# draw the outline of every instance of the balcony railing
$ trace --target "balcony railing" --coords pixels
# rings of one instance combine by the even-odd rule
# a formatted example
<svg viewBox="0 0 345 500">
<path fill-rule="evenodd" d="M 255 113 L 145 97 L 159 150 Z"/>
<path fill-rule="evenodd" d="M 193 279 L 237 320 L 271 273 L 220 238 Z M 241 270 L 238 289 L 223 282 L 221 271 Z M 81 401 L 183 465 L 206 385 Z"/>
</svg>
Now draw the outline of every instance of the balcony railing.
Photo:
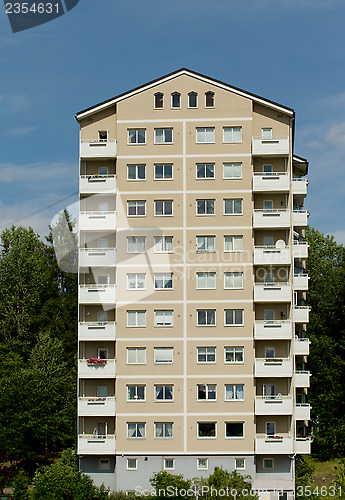
<svg viewBox="0 0 345 500">
<path fill-rule="evenodd" d="M 311 408 L 310 404 L 306 403 L 296 403 L 295 406 L 294 411 L 294 415 L 296 420 L 310 420 L 310 412 Z"/>
<path fill-rule="evenodd" d="M 90 211 L 82 210 L 79 214 L 79 230 L 108 230 L 115 231 L 116 227 L 116 211 L 97 211 L 99 210 Z"/>
<path fill-rule="evenodd" d="M 256 137 L 252 137 L 252 156 L 289 156 L 289 136 L 274 136 L 270 138 Z"/>
<path fill-rule="evenodd" d="M 78 397 L 78 416 L 113 416 L 115 413 L 115 397 Z"/>
<path fill-rule="evenodd" d="M 290 320 L 255 320 L 254 327 L 254 340 L 269 340 L 288 339 L 292 339 L 292 324 Z"/>
<path fill-rule="evenodd" d="M 116 364 L 115 359 L 107 359 L 105 364 L 93 364 L 89 363 L 86 359 L 79 359 L 78 364 L 78 378 L 115 378 L 116 372 Z"/>
<path fill-rule="evenodd" d="M 289 176 L 288 172 L 273 172 L 269 173 L 261 172 L 253 172 L 253 192 L 273 192 L 271 191 L 279 192 L 285 192 L 289 191 L 290 187 Z"/>
<path fill-rule="evenodd" d="M 99 435 L 87 434 L 80 434 L 78 437 L 78 449 L 77 451 L 78 455 L 110 455 L 115 454 L 116 448 L 116 442 L 115 435 L 109 434 L 103 436 Z"/>
<path fill-rule="evenodd" d="M 309 355 L 309 348 L 310 342 L 309 338 L 300 338 L 296 336 L 294 339 L 293 344 L 294 354 L 297 355 Z"/>
<path fill-rule="evenodd" d="M 106 175 L 80 175 L 80 182 L 79 187 L 80 193 L 115 193 L 116 187 L 116 176 L 108 174 Z"/>
<path fill-rule="evenodd" d="M 307 242 L 301 241 L 295 241 L 297 240 L 293 241 L 292 252 L 294 258 L 306 259 L 308 256 L 308 250 L 309 246 Z"/>
<path fill-rule="evenodd" d="M 253 220 L 253 224 L 254 228 L 285 228 L 290 227 L 290 210 L 286 209 L 274 209 L 270 210 L 258 209 L 254 209 Z"/>
<path fill-rule="evenodd" d="M 293 438 L 289 434 L 285 433 L 280 435 L 267 435 L 257 434 L 255 440 L 255 452 L 259 454 L 288 454 L 293 453 Z"/>
<path fill-rule="evenodd" d="M 292 400 L 291 396 L 287 395 L 281 395 L 269 396 L 256 396 L 255 401 L 255 415 L 291 415 L 293 409 Z"/>
<path fill-rule="evenodd" d="M 297 454 L 310 454 L 311 452 L 311 444 L 312 440 L 311 437 L 296 437 L 295 440 L 295 447 L 294 452 Z"/>
<path fill-rule="evenodd" d="M 298 273 L 294 275 L 293 280 L 293 286 L 294 290 L 299 290 L 306 291 L 308 290 L 308 286 L 309 278 L 308 274 L 304 273 Z"/>
<path fill-rule="evenodd" d="M 254 265 L 286 265 L 291 264 L 291 251 L 289 246 L 282 247 L 276 246 L 255 246 L 254 251 Z"/>
<path fill-rule="evenodd" d="M 263 283 L 259 282 L 254 284 L 254 302 L 291 302 L 291 283 L 287 282 L 271 282 Z"/>
<path fill-rule="evenodd" d="M 288 358 L 255 358 L 255 377 L 292 377 L 292 370 L 293 366 L 291 358 L 287 357 Z"/>
<path fill-rule="evenodd" d="M 105 341 L 107 340 L 111 341 L 115 341 L 116 335 L 116 326 L 115 322 L 111 321 L 95 321 L 91 322 L 79 322 L 78 337 L 80 341 L 97 340 L 101 340 Z"/>
<path fill-rule="evenodd" d="M 79 267 L 94 267 L 98 266 L 105 267 L 110 267 L 115 266 L 116 262 L 116 252 L 115 248 L 100 249 L 84 248 L 79 248 Z"/>
<path fill-rule="evenodd" d="M 309 321 L 309 314 L 310 310 L 311 310 L 309 306 L 301 306 L 295 305 L 293 308 L 293 318 L 294 322 L 301 323 L 308 323 Z"/>
<path fill-rule="evenodd" d="M 310 387 L 310 371 L 306 370 L 296 370 L 294 374 L 294 383 L 295 387 L 303 388 L 307 388 Z"/>
<path fill-rule="evenodd" d="M 111 304 L 115 303 L 116 299 L 116 288 L 115 284 L 108 284 L 104 285 L 96 284 L 79 284 L 79 302 L 83 304 Z"/>
<path fill-rule="evenodd" d="M 116 156 L 117 148 L 116 139 L 106 141 L 88 140 L 82 139 L 80 142 L 80 158 L 115 158 Z"/>
<path fill-rule="evenodd" d="M 304 227 L 308 225 L 308 220 L 309 212 L 305 210 L 301 210 L 295 209 L 293 211 L 292 218 L 292 222 L 294 226 L 300 227 Z"/>
<path fill-rule="evenodd" d="M 302 177 L 294 177 L 292 180 L 292 193 L 295 194 L 302 195 L 306 195 L 307 193 L 307 188 L 308 182 L 306 178 Z"/>
</svg>

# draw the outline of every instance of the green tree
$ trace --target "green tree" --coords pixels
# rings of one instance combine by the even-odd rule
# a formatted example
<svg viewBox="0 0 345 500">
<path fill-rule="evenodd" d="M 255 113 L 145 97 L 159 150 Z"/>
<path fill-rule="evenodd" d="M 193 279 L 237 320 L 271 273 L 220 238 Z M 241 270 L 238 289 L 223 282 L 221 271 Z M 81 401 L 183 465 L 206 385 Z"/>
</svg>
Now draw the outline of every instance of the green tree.
<svg viewBox="0 0 345 500">
<path fill-rule="evenodd" d="M 28 490 L 28 486 L 29 484 L 28 479 L 23 471 L 19 471 L 16 476 L 13 482 L 13 491 L 12 496 L 13 500 L 29 500 L 30 496 Z"/>
<path fill-rule="evenodd" d="M 173 500 L 187 499 L 188 498 L 193 498 L 184 494 L 179 493 L 182 491 L 182 493 L 187 492 L 192 486 L 192 481 L 189 479 L 184 479 L 182 474 L 172 474 L 166 471 L 160 471 L 162 472 L 155 473 L 150 480 L 151 484 L 155 490 L 156 494 L 155 493 L 154 497 L 159 500 L 165 500 L 166 498 L 170 498 Z M 166 492 L 169 492 L 168 497 Z"/>
<path fill-rule="evenodd" d="M 206 500 L 219 499 L 226 497 L 241 499 L 249 498 L 258 499 L 258 495 L 252 490 L 251 479 L 250 475 L 243 476 L 236 471 L 230 472 L 220 467 L 215 467 L 214 472 L 207 478 L 203 478 L 199 480 L 194 480 L 195 484 L 204 494 L 202 498 Z"/>
</svg>

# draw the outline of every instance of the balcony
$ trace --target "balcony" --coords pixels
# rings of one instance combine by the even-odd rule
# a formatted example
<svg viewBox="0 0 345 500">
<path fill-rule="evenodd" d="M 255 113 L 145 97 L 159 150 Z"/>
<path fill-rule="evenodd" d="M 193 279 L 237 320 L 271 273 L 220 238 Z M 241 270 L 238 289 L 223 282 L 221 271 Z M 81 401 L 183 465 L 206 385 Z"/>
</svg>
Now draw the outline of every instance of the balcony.
<svg viewBox="0 0 345 500">
<path fill-rule="evenodd" d="M 294 383 L 295 387 L 303 388 L 307 388 L 310 387 L 310 372 L 306 370 L 299 370 L 294 373 Z"/>
<path fill-rule="evenodd" d="M 254 302 L 291 302 L 291 284 L 288 282 L 274 282 L 270 283 L 254 283 Z"/>
<path fill-rule="evenodd" d="M 288 209 L 282 210 L 272 210 L 254 209 L 253 220 L 253 225 L 254 229 L 269 228 L 275 229 L 280 228 L 286 228 L 290 227 L 290 212 Z"/>
<path fill-rule="evenodd" d="M 284 396 L 279 395 L 275 396 L 256 396 L 255 401 L 255 415 L 292 415 L 292 408 L 293 410 L 292 400 L 291 396 Z"/>
<path fill-rule="evenodd" d="M 295 355 L 300 355 L 304 356 L 305 355 L 309 355 L 309 348 L 310 342 L 308 338 L 301 338 L 295 337 L 293 343 L 294 356 Z"/>
<path fill-rule="evenodd" d="M 106 397 L 102 398 L 98 397 L 78 397 L 78 416 L 114 416 L 116 409 L 115 401 L 115 397 Z"/>
<path fill-rule="evenodd" d="M 292 250 L 292 254 L 294 258 L 305 259 L 308 257 L 308 250 L 309 246 L 307 242 L 303 242 L 295 241 L 293 243 Z"/>
<path fill-rule="evenodd" d="M 306 195 L 307 193 L 307 188 L 308 182 L 306 178 L 300 177 L 294 177 L 292 180 L 292 193 L 298 195 Z"/>
<path fill-rule="evenodd" d="M 310 404 L 306 403 L 296 403 L 294 409 L 294 414 L 295 420 L 310 420 L 310 412 L 311 408 Z"/>
<path fill-rule="evenodd" d="M 114 455 L 116 450 L 116 444 L 115 435 L 110 435 L 110 434 L 103 436 L 96 435 L 80 434 L 78 437 L 78 446 L 77 455 Z"/>
<path fill-rule="evenodd" d="M 102 321 L 96 322 L 79 322 L 78 335 L 78 339 L 81 341 L 94 341 L 98 340 L 107 341 L 115 341 L 116 335 L 116 326 L 115 322 Z"/>
<path fill-rule="evenodd" d="M 275 454 L 293 454 L 293 438 L 287 435 L 261 436 L 257 435 L 255 439 L 255 453 L 260 454 L 266 454 L 270 455 Z"/>
<path fill-rule="evenodd" d="M 116 140 L 100 141 L 94 140 L 96 141 L 82 139 L 80 142 L 80 158 L 116 158 L 117 147 Z"/>
<path fill-rule="evenodd" d="M 79 359 L 78 364 L 78 378 L 82 378 L 85 379 L 89 378 L 93 379 L 100 378 L 115 378 L 116 372 L 116 364 L 114 359 L 107 359 L 105 364 L 94 364 L 88 363 L 86 359 Z"/>
<path fill-rule="evenodd" d="M 256 320 L 254 324 L 254 340 L 267 340 L 292 339 L 292 326 L 291 321 L 287 320 L 283 320 L 279 321 L 273 320 L 268 321 L 262 320 Z"/>
<path fill-rule="evenodd" d="M 100 211 L 80 211 L 79 218 L 79 230 L 106 230 L 115 231 L 116 227 L 116 211 L 106 211 L 108 212 Z"/>
<path fill-rule="evenodd" d="M 255 358 L 255 370 L 254 377 L 292 377 L 292 370 L 293 364 L 291 358 Z"/>
<path fill-rule="evenodd" d="M 115 193 L 116 189 L 116 179 L 115 175 L 80 175 L 79 189 L 80 193 L 86 194 L 90 193 Z"/>
<path fill-rule="evenodd" d="M 296 437 L 295 442 L 295 448 L 294 453 L 299 454 L 310 454 L 311 452 L 311 445 L 312 439 L 309 437 Z"/>
<path fill-rule="evenodd" d="M 79 248 L 79 267 L 95 267 L 99 266 L 104 267 L 111 267 L 116 265 L 116 252 L 115 248 L 99 249 L 91 249 Z"/>
<path fill-rule="evenodd" d="M 288 172 L 282 172 L 278 173 L 274 172 L 271 173 L 255 172 L 253 174 L 253 192 L 288 192 L 290 188 L 289 178 L 290 179 Z"/>
<path fill-rule="evenodd" d="M 310 308 L 307 306 L 294 306 L 293 309 L 293 318 L 294 322 L 299 323 L 308 323 L 309 321 L 309 316 Z"/>
<path fill-rule="evenodd" d="M 281 243 L 285 245 L 280 247 L 278 246 L 255 246 L 254 251 L 254 265 L 286 265 L 291 264 L 291 254 L 290 247 L 286 246 L 284 242 Z"/>
<path fill-rule="evenodd" d="M 116 300 L 116 289 L 115 284 L 102 285 L 94 284 L 80 284 L 79 287 L 79 302 L 83 304 L 114 304 Z"/>
<path fill-rule="evenodd" d="M 309 213 L 305 210 L 293 210 L 292 218 L 292 222 L 293 226 L 302 227 L 306 227 L 308 224 L 308 217 Z"/>
<path fill-rule="evenodd" d="M 252 156 L 289 156 L 289 136 L 277 136 L 269 138 L 257 137 L 252 137 Z"/>
<path fill-rule="evenodd" d="M 294 290 L 296 290 L 307 291 L 308 289 L 309 276 L 308 275 L 303 273 L 298 273 L 300 274 L 295 274 L 293 278 L 293 286 Z"/>
</svg>

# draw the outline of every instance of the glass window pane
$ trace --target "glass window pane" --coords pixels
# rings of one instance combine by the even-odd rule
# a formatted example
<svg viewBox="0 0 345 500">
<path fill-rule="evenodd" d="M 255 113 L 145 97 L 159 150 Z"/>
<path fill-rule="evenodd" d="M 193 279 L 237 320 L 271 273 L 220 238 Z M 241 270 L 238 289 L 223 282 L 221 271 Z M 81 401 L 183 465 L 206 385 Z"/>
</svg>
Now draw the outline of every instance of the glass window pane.
<svg viewBox="0 0 345 500">
<path fill-rule="evenodd" d="M 162 143 L 163 141 L 163 129 L 155 129 L 155 142 L 158 143 Z"/>
<path fill-rule="evenodd" d="M 236 142 L 241 142 L 242 138 L 242 129 L 239 127 L 233 129 L 233 141 Z"/>
<path fill-rule="evenodd" d="M 172 141 L 172 129 L 165 129 L 165 142 L 171 143 Z"/>
<path fill-rule="evenodd" d="M 214 128 L 206 128 L 206 142 L 214 142 L 215 135 L 214 132 Z"/>
<path fill-rule="evenodd" d="M 205 129 L 197 128 L 197 141 L 198 143 L 205 142 Z"/>
<path fill-rule="evenodd" d="M 146 137 L 146 133 L 145 129 L 139 129 L 138 132 L 138 143 L 145 143 Z"/>
</svg>

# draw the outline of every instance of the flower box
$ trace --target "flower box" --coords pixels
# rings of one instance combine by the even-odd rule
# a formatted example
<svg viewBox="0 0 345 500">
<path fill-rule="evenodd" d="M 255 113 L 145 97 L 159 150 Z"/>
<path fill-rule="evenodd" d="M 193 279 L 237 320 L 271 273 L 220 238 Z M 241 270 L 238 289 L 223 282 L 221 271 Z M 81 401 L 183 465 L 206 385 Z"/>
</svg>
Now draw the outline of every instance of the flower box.
<svg viewBox="0 0 345 500">
<path fill-rule="evenodd" d="M 90 365 L 103 365 L 107 364 L 107 360 L 106 359 L 94 358 L 89 358 L 85 361 Z"/>
</svg>

